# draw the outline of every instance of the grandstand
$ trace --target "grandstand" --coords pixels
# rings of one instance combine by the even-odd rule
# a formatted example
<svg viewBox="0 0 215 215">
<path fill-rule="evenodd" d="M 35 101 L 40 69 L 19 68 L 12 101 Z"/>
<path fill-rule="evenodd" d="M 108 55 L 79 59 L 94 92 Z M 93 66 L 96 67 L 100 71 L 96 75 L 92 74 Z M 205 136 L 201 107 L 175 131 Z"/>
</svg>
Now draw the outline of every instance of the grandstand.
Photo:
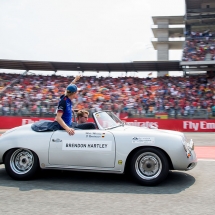
<svg viewBox="0 0 215 215">
<path fill-rule="evenodd" d="M 215 78 L 197 77 L 169 77 L 169 76 L 154 78 L 143 78 L 125 77 L 117 78 L 105 77 L 97 78 L 92 76 L 90 77 L 83 77 L 78 86 L 81 90 L 77 99 L 73 100 L 74 107 L 78 109 L 86 109 L 91 113 L 100 110 L 111 110 L 117 114 L 121 114 L 125 117 L 140 118 L 167 118 L 202 119 L 200 118 L 209 119 L 215 117 Z M 72 77 L 52 76 L 39 76 L 26 74 L 22 76 L 13 74 L 2 74 L 0 82 L 1 89 L 0 96 L 0 116 L 50 117 L 54 117 L 55 110 L 60 96 L 64 93 L 65 86 L 71 82 Z"/>
<path fill-rule="evenodd" d="M 185 71 L 207 71 L 208 75 L 214 76 L 215 70 L 215 24 L 214 26 L 215 20 L 215 4 L 214 0 L 185 0 L 186 5 L 185 24 L 185 42 L 183 50 L 182 60 L 180 64 Z"/>
<path fill-rule="evenodd" d="M 63 92 L 66 85 L 71 82 L 71 77 L 67 77 L 57 76 L 57 71 L 71 71 L 72 77 L 73 71 L 85 72 L 92 71 L 100 72 L 104 71 L 109 72 L 123 71 L 148 72 L 148 78 L 123 77 L 119 78 L 103 77 L 97 78 L 93 76 L 89 77 L 83 77 L 78 86 L 81 90 L 77 99 L 73 101 L 77 109 L 87 109 L 91 113 L 100 110 L 111 110 L 126 117 L 139 118 L 156 118 L 165 119 L 169 118 L 178 119 L 215 119 L 215 24 L 215 4 L 214 0 L 186 0 L 186 13 L 184 17 L 185 27 L 185 38 L 179 40 L 169 41 L 169 34 L 182 36 L 184 28 L 180 27 L 176 28 L 169 28 L 168 24 L 181 24 L 183 21 L 183 17 L 153 17 L 154 22 L 159 27 L 152 30 L 158 41 L 152 41 L 153 45 L 158 51 L 159 61 L 150 61 L 146 62 L 142 61 L 119 63 L 92 63 L 70 62 L 48 62 L 9 60 L 0 60 L 0 69 L 17 69 L 26 71 L 23 75 L 11 74 L 1 74 L 0 79 L 0 116 L 50 117 L 54 117 L 54 115 L 58 99 Z M 180 77 L 169 77 L 166 71 L 174 71 L 197 72 L 208 71 L 208 76 L 202 76 Z M 182 61 L 168 61 L 168 49 L 179 49 L 183 47 L 182 56 Z M 31 75 L 27 72 L 33 70 L 50 71 L 54 71 L 56 75 L 48 76 L 41 76 Z M 151 78 L 150 74 L 153 70 L 159 72 L 158 78 Z M 165 34 L 165 39 L 161 36 Z M 161 50 L 163 46 L 166 50 Z"/>
</svg>

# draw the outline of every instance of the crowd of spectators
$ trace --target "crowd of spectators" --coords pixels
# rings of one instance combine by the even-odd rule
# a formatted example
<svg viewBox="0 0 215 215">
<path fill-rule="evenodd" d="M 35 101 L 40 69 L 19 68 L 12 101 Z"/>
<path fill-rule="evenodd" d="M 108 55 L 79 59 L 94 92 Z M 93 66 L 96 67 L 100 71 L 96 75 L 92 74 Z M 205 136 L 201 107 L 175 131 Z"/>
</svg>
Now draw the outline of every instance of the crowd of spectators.
<svg viewBox="0 0 215 215">
<path fill-rule="evenodd" d="M 196 61 L 215 60 L 215 33 L 214 33 L 209 30 L 207 30 L 203 32 L 195 32 L 193 31 L 184 33 L 186 34 L 186 38 L 185 45 L 183 50 L 183 54 L 182 61 Z"/>
<path fill-rule="evenodd" d="M 86 109 L 91 113 L 95 111 L 104 110 L 111 110 L 117 113 L 121 113 L 128 114 L 132 113 L 141 117 L 145 117 L 151 114 L 164 113 L 177 117 L 180 116 L 194 115 L 198 111 L 203 110 L 209 113 L 215 113 L 215 78 L 199 77 L 172 77 L 168 76 L 155 78 L 145 78 L 123 77 L 118 78 L 104 77 L 97 78 L 93 76 L 91 77 L 82 77 L 78 85 L 80 89 L 77 99 L 73 101 L 74 105 L 76 109 Z M 64 92 L 65 88 L 73 79 L 73 77 L 51 76 L 22 75 L 8 74 L 0 74 L 0 115 L 13 116 L 21 115 L 28 116 L 48 116 L 53 117 L 60 97 Z"/>
<path fill-rule="evenodd" d="M 189 37 L 194 38 L 204 38 L 204 37 L 208 39 L 212 37 L 215 37 L 215 32 L 212 32 L 209 28 L 208 30 L 202 31 L 187 31 L 185 34 L 185 36 L 189 38 Z"/>
</svg>

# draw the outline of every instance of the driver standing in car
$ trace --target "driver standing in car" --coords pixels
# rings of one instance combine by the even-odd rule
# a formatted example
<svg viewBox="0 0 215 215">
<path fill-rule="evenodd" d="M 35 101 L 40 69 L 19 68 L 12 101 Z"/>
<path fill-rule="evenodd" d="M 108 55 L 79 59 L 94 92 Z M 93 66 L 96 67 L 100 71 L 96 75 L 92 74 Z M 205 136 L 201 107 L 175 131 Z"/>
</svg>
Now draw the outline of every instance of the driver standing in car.
<svg viewBox="0 0 215 215">
<path fill-rule="evenodd" d="M 74 135 L 75 133 L 74 127 L 73 129 L 72 126 L 72 100 L 77 97 L 78 88 L 77 87 L 75 84 L 80 78 L 82 76 L 76 76 L 74 80 L 68 85 L 65 91 L 64 95 L 61 96 L 58 105 L 57 110 L 57 114 L 55 120 L 59 123 L 61 131 L 62 130 L 66 130 L 66 132 L 70 135 Z"/>
</svg>

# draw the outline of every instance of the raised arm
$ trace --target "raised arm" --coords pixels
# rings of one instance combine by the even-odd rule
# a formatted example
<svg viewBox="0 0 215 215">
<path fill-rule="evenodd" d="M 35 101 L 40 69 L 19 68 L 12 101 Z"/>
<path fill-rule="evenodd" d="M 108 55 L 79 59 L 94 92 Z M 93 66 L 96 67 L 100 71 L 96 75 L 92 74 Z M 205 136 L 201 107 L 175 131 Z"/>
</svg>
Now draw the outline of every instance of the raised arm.
<svg viewBox="0 0 215 215">
<path fill-rule="evenodd" d="M 79 75 L 77 75 L 75 78 L 70 84 L 74 84 L 82 77 Z"/>
</svg>

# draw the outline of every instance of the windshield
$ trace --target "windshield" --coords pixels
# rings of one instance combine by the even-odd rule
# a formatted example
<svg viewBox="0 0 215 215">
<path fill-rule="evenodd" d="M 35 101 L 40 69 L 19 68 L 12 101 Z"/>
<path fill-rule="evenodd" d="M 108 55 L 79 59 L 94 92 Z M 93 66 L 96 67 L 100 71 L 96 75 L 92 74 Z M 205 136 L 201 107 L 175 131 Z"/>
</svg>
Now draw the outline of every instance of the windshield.
<svg viewBox="0 0 215 215">
<path fill-rule="evenodd" d="M 109 129 L 117 127 L 123 125 L 123 123 L 116 115 L 109 111 L 105 112 L 98 112 L 93 114 L 94 116 L 94 118 L 100 130 L 101 129 Z"/>
</svg>

